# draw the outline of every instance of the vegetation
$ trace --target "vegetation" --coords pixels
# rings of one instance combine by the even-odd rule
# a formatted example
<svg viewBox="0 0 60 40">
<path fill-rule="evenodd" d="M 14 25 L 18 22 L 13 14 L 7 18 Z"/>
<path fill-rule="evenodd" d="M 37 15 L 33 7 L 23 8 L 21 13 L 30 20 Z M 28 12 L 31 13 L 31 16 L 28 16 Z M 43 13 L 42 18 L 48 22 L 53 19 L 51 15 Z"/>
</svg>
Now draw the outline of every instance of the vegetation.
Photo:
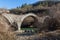
<svg viewBox="0 0 60 40">
<path fill-rule="evenodd" d="M 59 4 L 58 6 L 56 6 L 57 4 L 60 3 L 60 2 L 56 2 L 56 1 L 40 1 L 33 4 L 29 4 L 29 5 L 25 4 L 20 7 L 20 6 L 16 8 L 10 10 L 10 12 L 15 14 L 25 14 L 25 13 L 29 13 L 31 12 L 36 14 L 37 13 L 37 15 L 39 15 L 40 16 L 40 14 L 43 14 L 44 13 L 44 16 L 45 14 L 48 14 L 49 11 L 50 11 L 50 13 L 51 15 L 50 16 L 56 17 L 53 19 L 52 23 L 49 24 L 49 25 L 47 24 L 47 25 L 52 27 L 50 24 L 52 24 L 55 27 L 57 23 L 60 26 L 60 20 L 59 19 L 60 19 L 60 11 L 59 8 L 60 8 Z M 7 25 L 7 21 L 6 20 L 4 20 L 4 17 L 1 16 L 0 18 L 0 26 L 2 27 L 0 29 L 1 32 L 0 32 L 0 40 L 16 40 L 16 39 L 19 40 L 20 37 L 22 40 L 24 38 L 26 39 L 27 37 L 26 38 L 24 36 L 22 36 L 22 39 L 21 36 L 18 37 L 16 38 L 15 38 L 17 36 L 15 34 L 11 32 L 11 33 L 10 32 L 2 32 L 2 31 L 5 31 L 5 27 L 6 25 L 9 26 L 9 25 Z M 58 26 L 59 30 L 55 30 L 51 32 L 47 32 L 46 33 L 42 31 L 42 34 L 40 33 L 40 35 L 38 34 L 34 37 L 34 39 L 32 37 L 28 37 L 31 38 L 32 40 L 40 40 L 41 39 L 41 40 L 45 40 L 46 39 L 46 40 L 54 40 L 56 39 L 59 40 L 60 38 L 59 38 L 60 37 L 60 31 L 59 32 L 60 28 Z M 22 28 L 22 30 L 32 30 L 33 28 Z M 47 19 L 48 21 L 45 21 L 45 23 L 44 24 L 46 25 L 47 22 L 49 23 L 52 19 L 49 21 L 48 18 Z M 47 11 L 49 9 L 49 11 Z M 3 23 L 1 23 L 2 21 Z M 54 23 L 56 23 L 55 25 Z M 46 28 L 44 27 L 44 29 Z M 40 38 L 38 39 L 38 37 Z M 50 7 L 50 10 L 49 7 Z M 54 23 L 53 23 L 54 20 Z M 44 11 L 46 11 L 44 12 Z M 55 21 L 55 20 L 57 20 Z M 42 24 L 44 26 L 44 25 Z M 2 30 L 2 29 L 4 29 Z M 17 34 L 19 34 L 17 33 Z M 43 12 L 43 13 L 42 12 Z M 46 12 L 46 13 L 45 12 Z M 42 28 L 43 29 L 43 28 Z M 50 28 L 49 28 L 50 29 Z M 52 28 L 51 28 L 52 29 Z M 9 30 L 8 30 L 9 31 Z M 38 36 L 38 37 L 37 36 Z M 47 38 L 46 38 L 47 37 Z M 29 40 L 29 39 L 28 40 Z"/>
<path fill-rule="evenodd" d="M 43 10 L 48 9 L 48 7 L 50 7 L 57 4 L 60 3 L 59 1 L 39 1 L 33 4 L 29 4 L 29 5 L 25 4 L 20 7 L 20 6 L 16 8 L 10 10 L 10 12 L 15 14 L 25 14 L 26 13 L 32 12 L 32 13 L 41 13 L 39 11 Z M 40 10 L 38 11 L 38 10 Z"/>
</svg>

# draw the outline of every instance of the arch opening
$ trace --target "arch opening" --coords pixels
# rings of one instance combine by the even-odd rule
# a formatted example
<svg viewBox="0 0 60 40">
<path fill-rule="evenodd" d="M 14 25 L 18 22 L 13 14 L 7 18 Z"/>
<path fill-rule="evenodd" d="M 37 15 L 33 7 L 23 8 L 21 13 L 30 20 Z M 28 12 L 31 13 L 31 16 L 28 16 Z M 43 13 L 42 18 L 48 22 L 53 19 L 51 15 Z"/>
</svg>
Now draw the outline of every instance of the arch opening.
<svg viewBox="0 0 60 40">
<path fill-rule="evenodd" d="M 25 32 L 28 31 L 33 31 L 31 30 L 35 31 L 37 28 L 36 24 L 38 21 L 39 20 L 35 17 L 33 16 L 29 16 L 27 17 L 23 20 L 23 21 L 21 25 L 21 30 L 25 30 Z"/>
</svg>

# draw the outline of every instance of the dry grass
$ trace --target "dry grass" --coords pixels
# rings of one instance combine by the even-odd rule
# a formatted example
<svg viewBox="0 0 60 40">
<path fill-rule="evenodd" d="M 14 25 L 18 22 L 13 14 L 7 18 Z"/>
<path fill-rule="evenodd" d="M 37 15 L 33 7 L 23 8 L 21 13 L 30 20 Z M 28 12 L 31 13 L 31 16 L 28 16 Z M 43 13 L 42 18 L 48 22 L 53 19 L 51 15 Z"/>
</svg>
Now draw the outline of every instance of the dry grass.
<svg viewBox="0 0 60 40">
<path fill-rule="evenodd" d="M 10 32 L 0 32 L 0 40 L 16 40 L 15 37 L 14 33 Z"/>
</svg>

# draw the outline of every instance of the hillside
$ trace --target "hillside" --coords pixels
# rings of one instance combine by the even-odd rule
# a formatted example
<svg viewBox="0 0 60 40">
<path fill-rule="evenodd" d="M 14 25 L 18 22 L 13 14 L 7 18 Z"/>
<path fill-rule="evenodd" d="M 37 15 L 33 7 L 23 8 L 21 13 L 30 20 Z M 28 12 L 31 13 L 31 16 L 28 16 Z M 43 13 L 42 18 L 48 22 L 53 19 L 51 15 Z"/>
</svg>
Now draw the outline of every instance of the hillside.
<svg viewBox="0 0 60 40">
<path fill-rule="evenodd" d="M 33 4 L 28 4 L 30 5 L 25 4 L 20 7 L 15 8 L 10 10 L 10 12 L 15 14 L 19 14 L 32 13 L 36 13 L 34 14 L 41 13 L 42 12 L 43 14 L 43 12 L 48 13 L 48 9 L 49 10 L 54 4 L 55 6 L 60 3 L 59 1 L 55 2 L 57 1 L 39 1 Z M 46 11 L 47 11 L 47 12 L 46 12 Z"/>
</svg>

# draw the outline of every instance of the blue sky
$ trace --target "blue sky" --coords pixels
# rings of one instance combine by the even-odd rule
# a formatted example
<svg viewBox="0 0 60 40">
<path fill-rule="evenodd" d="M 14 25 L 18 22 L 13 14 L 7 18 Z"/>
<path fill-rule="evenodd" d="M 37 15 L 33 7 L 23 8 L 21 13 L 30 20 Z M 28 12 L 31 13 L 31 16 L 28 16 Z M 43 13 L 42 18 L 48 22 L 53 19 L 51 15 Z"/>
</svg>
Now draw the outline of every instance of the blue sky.
<svg viewBox="0 0 60 40">
<path fill-rule="evenodd" d="M 16 8 L 17 6 L 21 6 L 23 4 L 28 3 L 26 4 L 31 4 L 36 2 L 40 0 L 0 0 L 0 8 L 8 8 L 6 9 Z"/>
</svg>

